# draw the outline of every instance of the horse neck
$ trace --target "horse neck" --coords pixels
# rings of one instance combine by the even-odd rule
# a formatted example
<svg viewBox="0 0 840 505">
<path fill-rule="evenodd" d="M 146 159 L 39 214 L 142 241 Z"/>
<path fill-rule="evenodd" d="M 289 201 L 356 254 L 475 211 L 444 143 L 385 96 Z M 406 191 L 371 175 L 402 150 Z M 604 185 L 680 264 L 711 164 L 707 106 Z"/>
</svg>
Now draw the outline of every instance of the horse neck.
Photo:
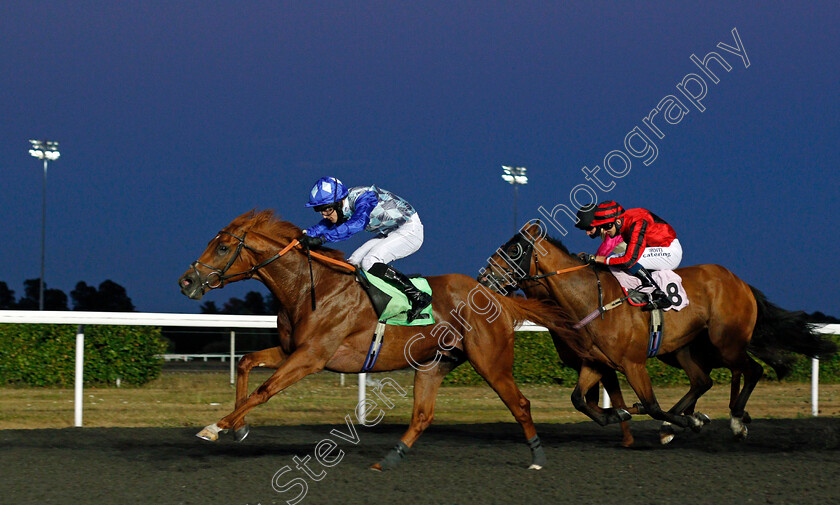
<svg viewBox="0 0 840 505">
<path fill-rule="evenodd" d="M 586 268 L 549 276 L 544 279 L 543 286 L 548 285 L 549 289 L 548 296 L 577 317 L 587 314 L 597 307 L 597 282 L 591 268 Z M 580 261 L 552 245 L 545 245 L 549 252 L 544 255 L 539 255 L 537 274 L 546 274 L 582 265 Z M 535 255 L 540 254 L 535 250 Z"/>
<path fill-rule="evenodd" d="M 309 264 L 307 258 L 299 251 L 294 249 L 260 270 L 257 275 L 263 283 L 280 302 L 290 315 L 293 320 L 299 320 L 304 314 L 311 313 Z M 334 293 L 336 286 L 341 285 L 343 290 L 354 280 L 352 276 L 337 271 L 325 265 L 313 257 L 312 262 L 312 277 L 314 281 L 317 305 L 324 303 L 326 297 Z"/>
</svg>

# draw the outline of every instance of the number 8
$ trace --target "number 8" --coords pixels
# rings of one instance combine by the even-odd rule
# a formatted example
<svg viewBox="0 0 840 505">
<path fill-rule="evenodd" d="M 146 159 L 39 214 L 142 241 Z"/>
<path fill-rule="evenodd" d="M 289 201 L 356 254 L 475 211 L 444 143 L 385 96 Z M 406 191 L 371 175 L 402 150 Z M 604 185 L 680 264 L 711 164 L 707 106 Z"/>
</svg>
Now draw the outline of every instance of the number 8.
<svg viewBox="0 0 840 505">
<path fill-rule="evenodd" d="M 678 286 L 674 283 L 669 283 L 666 287 L 666 291 L 668 295 L 669 300 L 671 301 L 674 306 L 678 306 L 682 304 L 683 299 L 679 294 Z"/>
</svg>

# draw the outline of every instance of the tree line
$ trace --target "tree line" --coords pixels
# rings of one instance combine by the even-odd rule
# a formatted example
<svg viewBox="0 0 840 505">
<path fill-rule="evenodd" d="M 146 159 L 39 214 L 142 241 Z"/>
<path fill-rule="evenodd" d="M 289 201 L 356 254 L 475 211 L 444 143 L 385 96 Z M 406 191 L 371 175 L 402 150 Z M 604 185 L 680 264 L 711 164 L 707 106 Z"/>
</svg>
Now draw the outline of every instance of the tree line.
<svg viewBox="0 0 840 505">
<path fill-rule="evenodd" d="M 85 311 L 131 312 L 136 310 L 124 287 L 110 280 L 104 280 L 98 287 L 90 286 L 83 281 L 78 282 L 68 297 L 62 290 L 49 288 L 44 283 L 44 309 L 56 311 L 71 310 L 67 302 L 72 302 L 72 310 Z M 0 281 L 0 309 L 13 310 L 39 310 L 40 283 L 38 278 L 24 280 L 24 295 L 16 299 L 14 291 L 9 288 L 6 282 Z"/>
<path fill-rule="evenodd" d="M 131 312 L 137 311 L 125 288 L 112 280 L 105 280 L 97 287 L 90 285 L 83 281 L 78 282 L 69 295 L 58 289 L 49 288 L 45 282 L 44 299 L 44 309 L 55 311 L 73 310 L 78 311 Z M 276 315 L 280 309 L 279 301 L 272 294 L 265 297 L 257 291 L 250 291 L 242 299 L 233 297 L 219 306 L 213 301 L 208 301 L 200 306 L 201 313 L 210 314 L 266 315 Z M 0 280 L 0 310 L 39 310 L 40 286 L 39 279 L 25 279 L 23 295 L 16 298 L 14 290 L 10 289 L 6 282 Z"/>
<path fill-rule="evenodd" d="M 223 304 L 221 308 L 217 306 L 215 302 L 209 301 L 201 305 L 200 309 L 202 314 L 224 314 L 247 315 L 277 315 L 280 310 L 280 304 L 278 299 L 271 293 L 265 298 L 262 293 L 255 291 L 250 291 L 241 299 L 233 297 Z"/>
</svg>

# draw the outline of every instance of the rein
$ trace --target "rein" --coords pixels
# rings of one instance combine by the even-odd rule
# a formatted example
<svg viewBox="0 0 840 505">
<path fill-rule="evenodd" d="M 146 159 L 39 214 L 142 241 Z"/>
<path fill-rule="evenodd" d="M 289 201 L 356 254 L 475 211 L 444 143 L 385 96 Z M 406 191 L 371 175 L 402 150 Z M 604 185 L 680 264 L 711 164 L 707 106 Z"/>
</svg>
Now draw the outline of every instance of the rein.
<svg viewBox="0 0 840 505">
<path fill-rule="evenodd" d="M 228 263 L 221 269 L 196 260 L 190 267 L 200 276 L 196 266 L 199 265 L 211 271 L 202 283 L 202 287 L 213 289 L 221 288 L 227 280 L 237 277 L 252 278 L 257 271 L 278 259 L 294 248 L 303 249 L 303 247 L 297 239 L 293 240 L 274 255 L 245 271 L 229 274 L 227 272 L 241 253 L 243 248 L 257 254 L 261 252 L 245 243 L 246 231 L 241 237 L 226 231 L 220 231 L 219 234 L 229 235 L 239 241 L 235 251 Z M 306 253 L 309 260 L 311 287 L 311 291 L 313 310 L 315 309 L 314 282 L 312 271 L 311 257 L 346 269 L 352 272 L 356 270 L 355 266 L 306 249 Z"/>
<path fill-rule="evenodd" d="M 324 262 L 332 264 L 346 269 L 351 272 L 355 272 L 356 268 L 355 266 L 349 263 L 334 259 L 316 252 L 311 252 L 312 256 Z M 296 238 L 292 243 L 302 248 Z"/>
<path fill-rule="evenodd" d="M 513 280 L 513 287 L 518 289 L 520 283 L 531 281 L 538 281 L 552 276 L 575 271 L 590 267 L 589 263 L 531 276 L 512 276 L 516 269 L 512 271 L 500 266 L 495 261 L 491 260 L 489 278 L 496 282 L 502 281 L 509 278 Z M 528 272 L 532 255 L 535 268 L 539 272 L 539 256 L 533 253 L 533 244 L 529 242 L 529 246 L 522 246 L 522 239 L 516 236 L 499 250 L 501 254 L 502 250 L 512 252 L 521 263 L 516 265 L 517 269 Z M 629 296 L 618 298 L 607 304 L 603 304 L 603 290 L 598 272 L 592 264 L 596 278 L 598 290 L 598 307 L 572 327 L 576 329 L 581 329 L 599 316 L 603 319 L 604 313 L 620 306 Z M 494 273 L 494 267 L 505 273 L 505 277 L 501 278 Z M 504 254 L 506 261 L 510 257 Z"/>
<path fill-rule="evenodd" d="M 600 315 L 603 320 L 604 313 L 621 305 L 630 295 L 618 298 L 607 304 L 602 305 L 602 298 L 603 294 L 600 279 L 598 275 L 597 270 L 593 269 L 596 276 L 598 287 L 598 292 L 599 304 L 598 308 L 589 314 L 573 326 L 574 329 L 579 329 L 588 324 Z M 520 282 L 528 280 L 536 280 L 560 274 L 578 270 L 590 266 L 589 264 L 577 266 L 551 272 L 544 274 L 523 278 Z"/>
<path fill-rule="evenodd" d="M 577 266 L 559 270 L 543 274 L 532 276 L 523 277 L 519 282 L 525 281 L 529 281 L 542 279 L 548 277 L 555 275 L 566 273 L 578 270 L 585 268 L 590 265 L 587 264 Z"/>
<path fill-rule="evenodd" d="M 531 276 L 527 275 L 530 269 L 531 257 L 538 272 L 540 266 L 538 255 L 534 254 L 534 244 L 520 235 L 516 235 L 498 250 L 502 257 L 503 261 L 512 267 L 512 269 L 505 268 L 494 259 L 490 259 L 490 267 L 486 277 L 498 284 L 508 281 L 513 288 L 518 289 L 520 283 L 540 280 L 555 275 L 571 272 L 585 268 L 590 265 L 585 264 Z M 504 272 L 504 276 L 499 276 L 496 271 Z"/>
<path fill-rule="evenodd" d="M 599 316 L 603 319 L 604 313 L 620 306 L 630 295 L 618 298 L 607 304 L 603 304 L 603 293 L 600 278 L 593 264 L 593 271 L 596 277 L 598 289 L 598 307 L 572 327 L 577 330 L 584 327 Z M 523 280 L 533 280 L 540 279 L 560 274 L 578 270 L 590 266 L 588 263 L 583 265 L 576 266 L 522 279 Z"/>
</svg>

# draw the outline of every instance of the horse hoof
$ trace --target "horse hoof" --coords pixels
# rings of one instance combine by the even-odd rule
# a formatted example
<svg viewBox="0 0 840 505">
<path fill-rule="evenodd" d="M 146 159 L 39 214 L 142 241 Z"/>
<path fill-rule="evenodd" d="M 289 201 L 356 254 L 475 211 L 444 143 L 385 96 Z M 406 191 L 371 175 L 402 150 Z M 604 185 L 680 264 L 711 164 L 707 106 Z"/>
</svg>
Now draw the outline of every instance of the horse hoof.
<svg viewBox="0 0 840 505">
<path fill-rule="evenodd" d="M 748 430 L 742 419 L 737 417 L 733 417 L 730 413 L 730 428 L 732 432 L 736 439 L 741 440 L 746 439 L 748 432 Z"/>
<path fill-rule="evenodd" d="M 745 411 L 743 414 L 742 418 L 742 422 L 745 424 L 747 424 L 751 423 L 751 418 L 747 412 Z"/>
<path fill-rule="evenodd" d="M 689 425 L 688 427 L 694 432 L 700 432 L 705 424 L 701 418 L 694 415 L 691 416 L 687 416 L 688 421 Z"/>
<path fill-rule="evenodd" d="M 705 425 L 710 424 L 711 420 L 710 417 L 705 414 L 701 413 L 695 413 L 694 412 L 693 417 L 699 421 L 705 426 Z M 749 422 L 745 420 L 744 422 Z"/>
<path fill-rule="evenodd" d="M 218 440 L 219 434 L 228 431 L 220 429 L 216 424 L 208 425 L 195 435 L 204 440 L 214 442 Z"/>
<path fill-rule="evenodd" d="M 666 422 L 660 428 L 660 441 L 661 445 L 666 445 L 672 441 L 675 437 L 675 431 L 672 425 Z"/>
<path fill-rule="evenodd" d="M 233 432 L 235 442 L 241 442 L 245 440 L 249 434 L 250 430 L 249 425 L 246 424 Z"/>
<path fill-rule="evenodd" d="M 547 459 L 544 452 L 543 447 L 539 446 L 532 449 L 532 462 L 529 467 L 529 469 L 534 469 L 538 470 L 543 468 L 547 463 Z"/>
<path fill-rule="evenodd" d="M 617 408 L 616 411 L 619 421 L 622 422 L 629 421 L 632 417 L 632 415 L 625 409 L 621 408 Z"/>
<path fill-rule="evenodd" d="M 407 445 L 400 441 L 382 460 L 371 468 L 377 470 L 381 471 L 394 469 L 406 455 L 409 449 Z"/>
<path fill-rule="evenodd" d="M 529 469 L 536 470 L 542 469 L 546 465 L 547 461 L 539 436 L 535 434 L 534 436 L 527 440 L 527 444 L 531 452 L 531 456 L 532 460 Z"/>
</svg>

